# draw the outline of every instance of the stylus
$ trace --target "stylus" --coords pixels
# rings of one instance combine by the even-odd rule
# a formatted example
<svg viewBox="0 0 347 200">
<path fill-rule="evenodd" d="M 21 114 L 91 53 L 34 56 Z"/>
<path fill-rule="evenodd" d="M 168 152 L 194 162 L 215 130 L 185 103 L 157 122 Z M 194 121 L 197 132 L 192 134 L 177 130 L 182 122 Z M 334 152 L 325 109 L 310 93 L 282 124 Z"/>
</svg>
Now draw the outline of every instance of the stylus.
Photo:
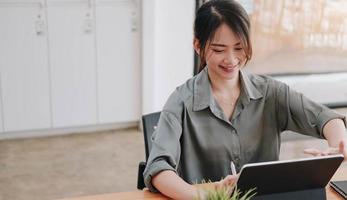
<svg viewBox="0 0 347 200">
<path fill-rule="evenodd" d="M 232 160 L 230 163 L 230 164 L 232 175 L 236 175 L 236 171 L 235 166 Z"/>
</svg>

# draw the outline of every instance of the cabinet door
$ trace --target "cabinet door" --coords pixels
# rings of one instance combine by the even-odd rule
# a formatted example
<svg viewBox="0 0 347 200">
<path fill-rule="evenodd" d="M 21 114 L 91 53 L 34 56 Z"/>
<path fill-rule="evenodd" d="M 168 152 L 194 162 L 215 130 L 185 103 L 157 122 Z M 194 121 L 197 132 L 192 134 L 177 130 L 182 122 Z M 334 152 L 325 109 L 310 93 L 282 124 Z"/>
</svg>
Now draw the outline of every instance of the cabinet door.
<svg viewBox="0 0 347 200">
<path fill-rule="evenodd" d="M 14 0 L 12 1 L 0 1 L 0 57 L 1 89 L 3 109 L 4 131 L 15 131 L 46 128 L 51 127 L 50 108 L 49 81 L 49 75 L 47 53 L 47 35 L 46 24 L 43 7 L 38 1 L 31 1 L 27 0 L 19 1 Z"/>
<path fill-rule="evenodd" d="M 0 101 L 0 133 L 3 132 L 4 132 L 3 121 L 3 110 L 2 95 L 0 91 L 0 98 L 1 96 Z M 1 85 L 0 87 L 1 89 Z"/>
<path fill-rule="evenodd" d="M 53 127 L 64 127 L 95 124 L 97 123 L 96 68 L 95 53 L 95 36 L 92 7 L 89 0 L 47 0 L 48 25 L 49 37 L 49 48 L 51 64 L 52 113 L 53 117 Z"/>
<path fill-rule="evenodd" d="M 140 59 L 140 37 L 138 28 L 139 18 L 139 1 L 123 0 L 97 0 L 96 3 L 97 59 L 98 89 L 98 99 L 99 117 L 100 123 L 128 122 L 139 120 L 140 116 L 141 94 L 140 84 L 141 80 Z"/>
</svg>

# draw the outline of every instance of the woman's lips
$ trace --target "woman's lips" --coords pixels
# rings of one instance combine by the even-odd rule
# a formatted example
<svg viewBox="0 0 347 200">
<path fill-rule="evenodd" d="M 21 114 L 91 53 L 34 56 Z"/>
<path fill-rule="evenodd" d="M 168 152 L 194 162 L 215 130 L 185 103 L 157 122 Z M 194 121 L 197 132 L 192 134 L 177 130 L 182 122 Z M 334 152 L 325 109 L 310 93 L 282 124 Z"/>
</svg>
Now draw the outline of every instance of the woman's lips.
<svg viewBox="0 0 347 200">
<path fill-rule="evenodd" d="M 237 67 L 237 65 L 233 66 L 227 66 L 219 65 L 219 66 L 223 71 L 228 72 L 233 72 L 236 67 Z"/>
</svg>

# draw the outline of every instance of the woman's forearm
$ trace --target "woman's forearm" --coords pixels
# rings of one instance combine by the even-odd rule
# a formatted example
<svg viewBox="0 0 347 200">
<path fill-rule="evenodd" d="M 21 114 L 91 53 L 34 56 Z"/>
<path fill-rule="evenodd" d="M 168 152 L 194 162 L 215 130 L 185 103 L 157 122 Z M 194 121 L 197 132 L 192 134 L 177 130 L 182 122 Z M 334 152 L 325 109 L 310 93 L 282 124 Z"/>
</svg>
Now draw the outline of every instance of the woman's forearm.
<svg viewBox="0 0 347 200">
<path fill-rule="evenodd" d="M 196 187 L 187 183 L 174 172 L 170 170 L 166 170 L 161 172 L 152 178 L 152 182 L 153 186 L 157 189 L 163 194 L 171 198 L 176 199 L 191 200 L 198 196 L 198 191 Z"/>
<path fill-rule="evenodd" d="M 344 140 L 347 143 L 346 128 L 343 121 L 340 119 L 332 119 L 325 125 L 323 129 L 323 133 L 328 142 L 329 146 L 332 147 L 339 147 L 339 143 Z"/>
</svg>

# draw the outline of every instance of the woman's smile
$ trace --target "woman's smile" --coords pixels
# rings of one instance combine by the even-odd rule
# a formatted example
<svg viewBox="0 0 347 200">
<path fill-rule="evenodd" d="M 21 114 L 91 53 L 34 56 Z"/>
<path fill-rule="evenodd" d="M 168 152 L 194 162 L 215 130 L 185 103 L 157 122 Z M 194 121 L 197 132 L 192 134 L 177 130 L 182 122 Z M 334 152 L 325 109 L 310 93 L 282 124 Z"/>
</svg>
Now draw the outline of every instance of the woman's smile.
<svg viewBox="0 0 347 200">
<path fill-rule="evenodd" d="M 235 71 L 235 69 L 239 66 L 237 65 L 219 65 L 219 68 L 223 70 L 223 71 L 227 73 L 231 73 Z"/>
</svg>

